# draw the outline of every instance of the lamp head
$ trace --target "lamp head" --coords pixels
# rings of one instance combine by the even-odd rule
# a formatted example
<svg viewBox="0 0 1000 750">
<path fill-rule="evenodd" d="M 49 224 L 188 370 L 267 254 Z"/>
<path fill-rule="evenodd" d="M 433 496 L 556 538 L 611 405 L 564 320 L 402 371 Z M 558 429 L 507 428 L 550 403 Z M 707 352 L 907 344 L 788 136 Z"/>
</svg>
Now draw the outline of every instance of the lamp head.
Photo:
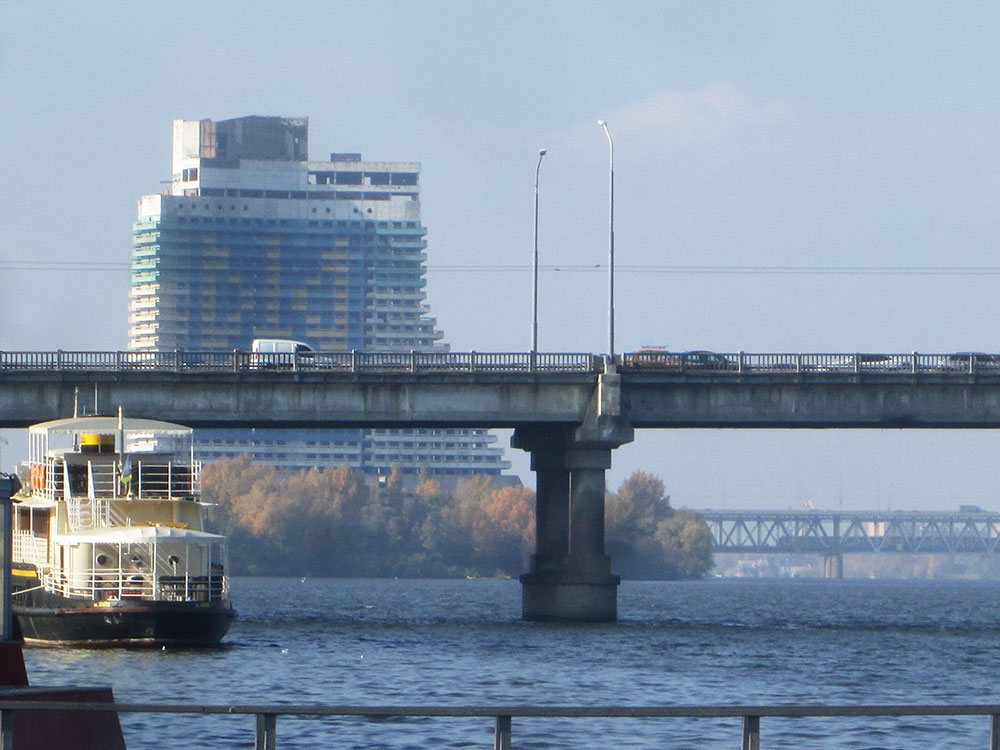
<svg viewBox="0 0 1000 750">
<path fill-rule="evenodd" d="M 540 149 L 539 152 L 539 156 L 541 157 L 547 154 L 547 149 Z"/>
<path fill-rule="evenodd" d="M 597 123 L 600 126 L 606 126 L 606 124 L 607 124 L 605 120 L 601 119 L 602 120 L 598 120 Z"/>
</svg>

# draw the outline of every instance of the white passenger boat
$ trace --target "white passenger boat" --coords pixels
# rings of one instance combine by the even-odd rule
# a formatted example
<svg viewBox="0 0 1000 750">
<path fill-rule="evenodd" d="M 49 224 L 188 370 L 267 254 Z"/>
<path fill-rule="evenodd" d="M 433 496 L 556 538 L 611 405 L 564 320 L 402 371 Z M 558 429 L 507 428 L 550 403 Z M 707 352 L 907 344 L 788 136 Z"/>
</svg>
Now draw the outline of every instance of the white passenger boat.
<svg viewBox="0 0 1000 750">
<path fill-rule="evenodd" d="M 228 591 L 226 537 L 204 531 L 200 492 L 200 464 L 193 459 L 192 429 L 180 425 L 145 419 L 123 419 L 119 416 L 74 418 L 47 422 L 29 427 L 29 459 L 17 470 L 23 488 L 13 497 L 13 554 L 12 577 L 13 610 L 20 633 L 26 643 L 90 646 L 202 646 L 218 644 L 235 618 Z"/>
</svg>

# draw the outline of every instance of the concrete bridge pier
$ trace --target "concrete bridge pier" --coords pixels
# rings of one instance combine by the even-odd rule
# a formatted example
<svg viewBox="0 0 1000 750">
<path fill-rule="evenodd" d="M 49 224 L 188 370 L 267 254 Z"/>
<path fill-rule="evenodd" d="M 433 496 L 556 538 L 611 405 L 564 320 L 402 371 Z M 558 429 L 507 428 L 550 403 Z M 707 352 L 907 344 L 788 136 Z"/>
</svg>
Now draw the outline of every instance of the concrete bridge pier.
<svg viewBox="0 0 1000 750">
<path fill-rule="evenodd" d="M 605 472 L 611 465 L 611 451 L 625 441 L 620 431 L 596 440 L 569 428 L 517 428 L 511 445 L 531 452 L 532 468 L 536 473 L 536 553 L 531 557 L 529 571 L 522 576 L 522 617 L 527 620 L 614 622 L 617 618 L 617 589 L 621 578 L 611 574 L 611 563 L 604 546 Z M 627 428 L 627 435 L 631 440 L 631 428 Z"/>
<path fill-rule="evenodd" d="M 843 554 L 837 553 L 824 556 L 824 578 L 831 579 L 843 579 Z"/>
<path fill-rule="evenodd" d="M 516 430 L 511 441 L 512 447 L 520 448 L 531 453 L 531 469 L 535 472 L 536 484 L 536 542 L 535 553 L 529 559 L 529 573 L 550 573 L 564 569 L 569 552 L 570 473 L 566 463 L 566 450 L 571 434 L 570 428 Z"/>
</svg>

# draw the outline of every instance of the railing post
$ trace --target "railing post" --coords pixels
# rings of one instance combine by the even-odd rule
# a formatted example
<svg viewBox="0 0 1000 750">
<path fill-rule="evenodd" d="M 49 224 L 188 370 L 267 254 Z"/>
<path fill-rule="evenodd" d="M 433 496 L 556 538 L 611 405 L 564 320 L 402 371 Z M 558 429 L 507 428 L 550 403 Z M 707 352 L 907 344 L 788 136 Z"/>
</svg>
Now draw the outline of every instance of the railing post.
<svg viewBox="0 0 1000 750">
<path fill-rule="evenodd" d="M 410 354 L 410 372 L 416 372 L 417 368 L 417 352 L 411 349 Z"/>
<path fill-rule="evenodd" d="M 470 352 L 469 367 L 469 371 L 476 371 L 476 365 L 477 355 L 475 351 Z"/>
<path fill-rule="evenodd" d="M 738 354 L 738 373 L 742 374 L 744 372 L 745 364 L 745 354 L 742 350 Z"/>
<path fill-rule="evenodd" d="M 994 714 L 990 716 L 991 721 L 990 742 L 989 746 L 990 750 L 1000 750 L 1000 715 Z"/>
<path fill-rule="evenodd" d="M 14 711 L 11 709 L 0 710 L 0 750 L 13 750 L 14 746 Z"/>
<path fill-rule="evenodd" d="M 232 372 L 238 372 L 240 368 L 239 358 L 239 350 L 233 348 L 232 355 Z"/>
<path fill-rule="evenodd" d="M 511 716 L 505 715 L 497 715 L 496 722 L 494 746 L 494 750 L 511 750 Z"/>
<path fill-rule="evenodd" d="M 351 363 L 350 365 L 352 373 L 356 373 L 358 365 L 358 354 L 357 350 L 352 349 L 351 354 Z"/>
<path fill-rule="evenodd" d="M 117 350 L 115 353 L 115 364 L 114 368 L 116 372 L 120 372 L 122 368 L 121 362 L 121 358 L 122 352 Z"/>
<path fill-rule="evenodd" d="M 180 350 L 175 349 L 173 353 L 173 368 L 175 372 L 180 372 L 180 362 L 181 358 L 180 354 Z"/>
<path fill-rule="evenodd" d="M 276 746 L 276 714 L 272 713 L 256 714 L 255 750 L 275 750 Z"/>
<path fill-rule="evenodd" d="M 915 374 L 918 370 L 918 353 L 913 351 L 912 356 L 912 366 L 911 371 Z"/>
<path fill-rule="evenodd" d="M 741 750 L 760 750 L 760 717 L 753 715 L 747 715 L 743 717 Z"/>
</svg>

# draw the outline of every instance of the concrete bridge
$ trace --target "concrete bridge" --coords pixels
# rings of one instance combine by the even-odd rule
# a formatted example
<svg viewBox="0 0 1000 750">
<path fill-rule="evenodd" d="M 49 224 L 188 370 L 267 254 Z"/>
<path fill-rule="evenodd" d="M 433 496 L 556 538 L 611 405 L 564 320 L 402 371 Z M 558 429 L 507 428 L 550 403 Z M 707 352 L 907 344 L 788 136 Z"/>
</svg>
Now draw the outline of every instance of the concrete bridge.
<svg viewBox="0 0 1000 750">
<path fill-rule="evenodd" d="M 851 553 L 936 554 L 1000 554 L 1000 513 L 985 511 L 976 506 L 964 506 L 956 512 L 884 511 L 827 511 L 813 510 L 791 511 L 729 511 L 707 510 L 699 511 L 712 533 L 714 552 L 757 554 L 815 554 L 823 556 L 825 577 L 838 578 L 843 577 L 843 555 Z"/>
<path fill-rule="evenodd" d="M 615 448 L 634 439 L 634 428 L 991 428 L 1000 427 L 1000 354 L 760 354 L 672 353 L 653 350 L 613 358 L 584 354 L 326 352 L 265 355 L 235 352 L 0 352 L 0 427 L 20 427 L 85 411 L 113 413 L 120 405 L 129 416 L 157 418 L 199 427 L 412 427 L 461 426 L 513 428 L 512 446 L 529 452 L 536 477 L 536 551 L 523 581 L 523 615 L 528 619 L 615 620 L 618 577 L 612 575 L 604 544 L 605 475 Z"/>
</svg>

